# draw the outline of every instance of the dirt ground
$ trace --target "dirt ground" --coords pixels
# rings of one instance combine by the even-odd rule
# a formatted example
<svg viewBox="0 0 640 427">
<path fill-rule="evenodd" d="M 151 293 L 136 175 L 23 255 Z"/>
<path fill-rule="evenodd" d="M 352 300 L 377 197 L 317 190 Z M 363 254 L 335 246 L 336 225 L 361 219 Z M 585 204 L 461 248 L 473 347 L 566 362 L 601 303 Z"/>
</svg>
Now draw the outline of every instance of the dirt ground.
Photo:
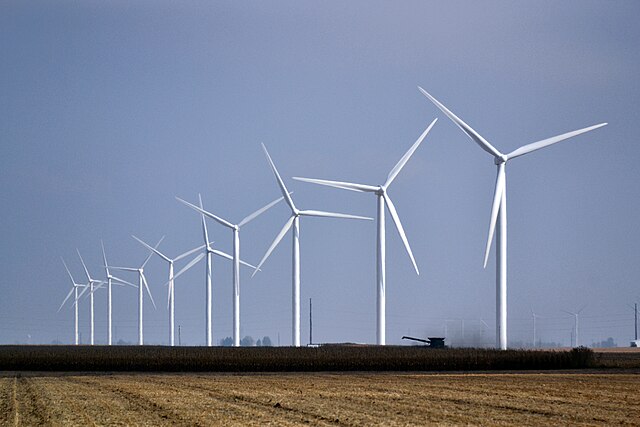
<svg viewBox="0 0 640 427">
<path fill-rule="evenodd" d="M 549 425 L 568 424 L 581 425 L 640 424 L 640 373 L 505 373 L 475 374 L 372 373 L 240 374 L 5 374 L 0 377 L 0 425 L 296 425 L 303 424 L 324 425 L 423 425 L 427 424 L 456 425 Z"/>
</svg>

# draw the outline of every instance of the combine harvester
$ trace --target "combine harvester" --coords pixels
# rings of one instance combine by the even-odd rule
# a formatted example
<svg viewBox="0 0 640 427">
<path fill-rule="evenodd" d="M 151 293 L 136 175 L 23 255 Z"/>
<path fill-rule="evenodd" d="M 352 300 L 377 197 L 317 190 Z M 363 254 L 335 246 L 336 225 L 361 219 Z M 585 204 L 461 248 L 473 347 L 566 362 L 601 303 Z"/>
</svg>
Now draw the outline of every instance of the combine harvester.
<svg viewBox="0 0 640 427">
<path fill-rule="evenodd" d="M 426 344 L 425 348 L 426 347 L 437 349 L 442 348 L 446 348 L 445 341 L 445 337 L 429 337 L 425 340 L 426 339 L 414 338 L 416 337 L 403 336 L 402 339 L 406 339 L 421 342 Z"/>
</svg>

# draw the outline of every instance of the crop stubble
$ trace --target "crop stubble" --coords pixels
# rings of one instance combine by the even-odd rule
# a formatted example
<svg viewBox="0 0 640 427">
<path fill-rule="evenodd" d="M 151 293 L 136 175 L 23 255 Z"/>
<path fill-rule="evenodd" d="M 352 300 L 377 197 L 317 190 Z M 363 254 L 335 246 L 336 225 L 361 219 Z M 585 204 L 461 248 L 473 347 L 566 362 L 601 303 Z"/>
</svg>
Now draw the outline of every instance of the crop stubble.
<svg viewBox="0 0 640 427">
<path fill-rule="evenodd" d="M 552 373 L 431 374 L 410 373 L 307 373 L 301 374 L 135 374 L 94 375 L 40 374 L 5 375 L 0 378 L 0 425 L 209 425 L 216 424 L 239 425 L 296 425 L 307 423 L 318 425 L 431 424 L 528 424 L 532 425 L 557 424 L 640 424 L 640 375 L 633 373 Z"/>
</svg>

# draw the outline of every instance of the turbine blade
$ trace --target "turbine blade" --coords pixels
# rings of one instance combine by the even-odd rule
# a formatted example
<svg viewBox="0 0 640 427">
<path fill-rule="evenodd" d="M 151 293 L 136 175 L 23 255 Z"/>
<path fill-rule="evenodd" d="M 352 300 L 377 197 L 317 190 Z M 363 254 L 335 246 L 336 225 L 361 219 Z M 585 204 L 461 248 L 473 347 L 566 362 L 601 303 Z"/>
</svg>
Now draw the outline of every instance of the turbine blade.
<svg viewBox="0 0 640 427">
<path fill-rule="evenodd" d="M 421 92 L 432 102 L 446 115 L 462 130 L 484 150 L 496 157 L 500 157 L 503 155 L 494 147 L 466 123 L 459 118 L 442 104 L 422 88 L 418 87 Z"/>
<path fill-rule="evenodd" d="M 75 285 L 75 281 L 72 276 L 68 267 L 65 262 L 63 258 L 61 256 L 61 260 L 71 280 L 72 285 L 76 286 Z"/>
<path fill-rule="evenodd" d="M 156 249 L 152 247 L 134 235 L 132 235 L 132 237 L 152 252 L 156 254 L 166 261 L 171 263 L 171 260 L 166 256 Z"/>
<path fill-rule="evenodd" d="M 540 149 L 553 144 L 560 142 L 564 140 L 596 129 L 607 125 L 607 123 L 603 123 L 570 132 L 528 144 L 517 149 L 506 155 L 508 160 Z"/>
<path fill-rule="evenodd" d="M 146 290 L 149 296 L 154 307 L 155 310 L 156 308 L 156 306 L 153 298 L 151 293 L 145 276 L 144 273 L 140 273 Z"/>
<path fill-rule="evenodd" d="M 201 213 L 201 221 L 203 230 L 203 234 L 205 245 L 208 248 L 210 246 L 211 242 L 210 242 L 208 237 L 208 233 L 205 216 Z M 198 195 L 200 208 L 203 209 L 203 204 L 200 192 Z"/>
<path fill-rule="evenodd" d="M 101 239 L 101 245 L 104 263 L 105 271 L 108 278 L 110 276 L 106 254 L 103 242 Z"/>
<path fill-rule="evenodd" d="M 111 276 L 111 278 L 115 281 L 119 282 L 121 284 L 127 285 L 133 287 L 137 289 L 137 285 L 136 285 L 132 283 L 115 276 Z"/>
<path fill-rule="evenodd" d="M 379 190 L 379 187 L 368 185 L 345 182 L 327 180 L 310 178 L 297 177 L 293 177 L 294 180 L 317 184 L 331 187 L 354 191 L 359 192 L 375 192 Z"/>
<path fill-rule="evenodd" d="M 84 285 L 83 284 L 84 288 L 80 294 L 79 293 L 78 297 L 74 303 L 75 304 L 77 304 L 77 301 L 80 300 L 85 293 L 89 288 L 89 286 L 88 285 Z"/>
<path fill-rule="evenodd" d="M 348 214 L 336 213 L 314 210 L 303 210 L 298 212 L 302 216 L 326 217 L 331 218 L 351 219 L 366 220 L 373 220 L 373 218 Z"/>
<path fill-rule="evenodd" d="M 578 314 L 579 314 L 586 308 L 587 304 L 583 304 L 580 309 L 575 313 Z"/>
<path fill-rule="evenodd" d="M 238 227 L 242 227 L 244 225 L 248 223 L 266 211 L 277 204 L 284 199 L 284 197 L 280 197 L 263 207 L 257 210 L 246 217 L 238 224 Z"/>
<path fill-rule="evenodd" d="M 501 202 L 505 188 L 505 164 L 501 163 L 498 167 L 496 182 L 490 220 L 489 233 L 486 246 L 483 266 L 486 268 L 494 233 Z"/>
<path fill-rule="evenodd" d="M 173 276 L 174 281 L 184 273 L 200 261 L 205 255 L 204 253 L 201 253 L 193 259 L 184 267 L 177 273 Z M 163 286 L 169 285 L 170 281 L 170 280 L 166 282 L 165 282 Z"/>
<path fill-rule="evenodd" d="M 258 265 L 254 271 L 252 277 L 260 270 L 260 268 L 263 264 L 291 227 L 296 216 L 292 215 L 286 222 L 268 249 Z"/>
<path fill-rule="evenodd" d="M 111 268 L 115 270 L 124 271 L 137 272 L 138 270 L 137 268 L 123 267 L 117 267 L 111 266 Z"/>
<path fill-rule="evenodd" d="M 410 148 L 402 157 L 394 167 L 389 174 L 386 182 L 383 187 L 388 187 L 393 181 L 417 149 L 429 132 L 436 122 L 437 118 L 436 117 Z"/>
<path fill-rule="evenodd" d="M 90 275 L 86 266 L 80 253 L 78 249 L 77 248 L 77 252 L 81 261 L 82 265 L 88 280 L 90 281 L 91 279 Z"/>
<path fill-rule="evenodd" d="M 57 311 L 57 312 L 61 312 L 60 311 L 64 305 L 71 296 L 73 293 L 75 289 L 75 286 L 72 286 L 71 290 L 69 292 L 66 297 L 65 297 L 58 310 Z"/>
<path fill-rule="evenodd" d="M 184 253 L 179 255 L 175 258 L 174 257 L 174 262 L 186 257 L 196 252 L 205 248 L 205 245 L 201 245 L 188 251 Z"/>
<path fill-rule="evenodd" d="M 233 257 L 230 255 L 224 252 L 220 251 L 221 250 L 212 249 L 211 252 L 216 255 L 229 260 L 233 260 Z"/>
<path fill-rule="evenodd" d="M 275 165 L 272 160 L 267 150 L 266 146 L 262 143 L 262 147 L 264 151 L 273 173 L 276 178 L 279 187 L 287 203 L 294 212 L 296 209 L 294 203 L 280 175 L 277 170 Z"/>
<path fill-rule="evenodd" d="M 400 236 L 402 240 L 406 250 L 410 258 L 416 272 L 419 276 L 419 271 L 413 254 L 411 249 L 405 232 L 398 215 L 395 207 L 389 196 L 385 193 L 383 193 L 383 196 L 390 214 Z"/>
<path fill-rule="evenodd" d="M 176 199 L 187 206 L 208 217 L 216 221 L 222 225 L 230 228 L 234 228 L 234 225 L 220 217 L 216 215 L 194 205 L 176 196 Z"/>
<path fill-rule="evenodd" d="M 140 268 L 144 268 L 145 266 L 151 258 L 154 252 L 152 251 L 151 251 L 143 263 Z M 163 235 L 153 249 L 157 249 L 157 248 L 164 239 L 166 237 Z"/>
</svg>

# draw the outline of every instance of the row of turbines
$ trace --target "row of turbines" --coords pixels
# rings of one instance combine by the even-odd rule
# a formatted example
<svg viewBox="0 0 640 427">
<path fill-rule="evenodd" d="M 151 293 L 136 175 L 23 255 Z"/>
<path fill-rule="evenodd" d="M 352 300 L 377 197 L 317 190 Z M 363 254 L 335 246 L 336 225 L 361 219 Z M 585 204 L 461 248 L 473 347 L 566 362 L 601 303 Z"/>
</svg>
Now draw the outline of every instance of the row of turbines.
<svg viewBox="0 0 640 427">
<path fill-rule="evenodd" d="M 297 207 L 266 147 L 261 144 L 282 196 L 235 224 L 204 209 L 201 197 L 197 206 L 179 198 L 176 199 L 200 214 L 204 244 L 172 258 L 158 250 L 162 238 L 154 247 L 134 236 L 150 253 L 139 267 L 121 267 L 109 266 L 103 244 L 102 249 L 106 280 L 93 279 L 78 252 L 88 282 L 80 284 L 75 281 L 65 263 L 72 285 L 60 308 L 74 295 L 75 323 L 75 343 L 78 344 L 78 301 L 88 290 L 91 307 L 91 344 L 94 344 L 93 300 L 95 291 L 106 285 L 108 293 L 108 345 L 112 344 L 111 285 L 132 286 L 138 288 L 138 344 L 144 344 L 143 327 L 144 289 L 155 306 L 143 269 L 154 253 L 169 264 L 168 297 L 170 345 L 174 345 L 174 280 L 195 265 L 206 256 L 206 346 L 212 346 L 211 302 L 212 292 L 212 256 L 216 255 L 233 261 L 233 346 L 240 346 L 240 264 L 254 269 L 252 278 L 260 269 L 287 233 L 292 229 L 292 344 L 300 347 L 300 218 L 304 216 L 360 220 L 374 220 L 370 217 L 314 210 L 302 210 Z M 437 107 L 481 148 L 492 156 L 497 169 L 497 175 L 490 217 L 489 231 L 484 254 L 484 267 L 486 268 L 494 235 L 496 235 L 496 348 L 507 349 L 507 223 L 506 166 L 508 161 L 575 136 L 597 129 L 608 124 L 603 123 L 573 131 L 525 145 L 509 153 L 502 153 L 472 128 L 422 88 L 418 87 L 419 91 Z M 376 288 L 377 292 L 376 343 L 384 346 L 386 342 L 386 256 L 385 215 L 388 211 L 417 275 L 419 270 L 407 237 L 394 204 L 387 190 L 436 123 L 437 117 L 428 126 L 392 169 L 383 184 L 373 185 L 295 176 L 295 180 L 356 192 L 373 193 L 377 199 L 376 232 Z M 283 200 L 292 212 L 256 267 L 240 259 L 240 228 Z M 213 248 L 207 230 L 206 217 L 233 231 L 233 254 L 229 255 Z M 134 284 L 111 274 L 111 270 L 134 272 L 138 274 L 138 285 Z M 188 262 L 178 273 L 174 274 L 174 263 L 200 251 L 203 251 Z"/>
</svg>

